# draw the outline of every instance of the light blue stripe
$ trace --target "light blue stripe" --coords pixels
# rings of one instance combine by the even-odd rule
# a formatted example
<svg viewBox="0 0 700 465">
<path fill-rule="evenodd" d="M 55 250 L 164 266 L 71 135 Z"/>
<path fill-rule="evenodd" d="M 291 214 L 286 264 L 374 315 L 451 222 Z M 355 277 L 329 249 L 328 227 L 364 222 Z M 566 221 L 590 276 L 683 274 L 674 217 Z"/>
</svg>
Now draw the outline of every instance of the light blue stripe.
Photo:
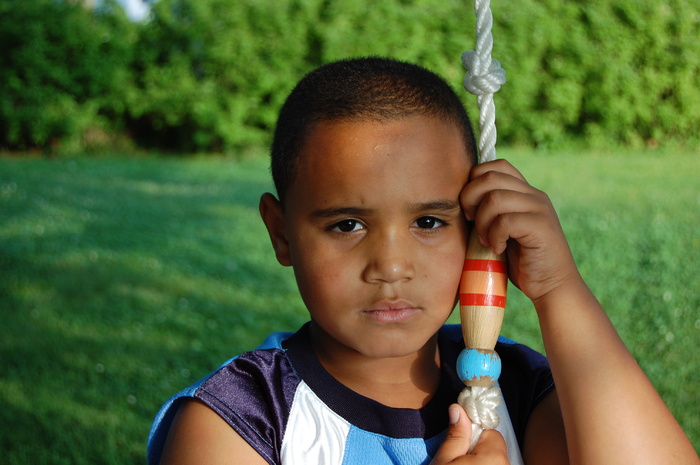
<svg viewBox="0 0 700 465">
<path fill-rule="evenodd" d="M 428 464 L 440 445 L 443 441 L 446 433 L 437 436 L 426 441 L 420 438 L 409 438 L 399 439 L 373 433 L 351 426 L 347 439 L 343 465 L 392 465 L 404 463 Z"/>
</svg>

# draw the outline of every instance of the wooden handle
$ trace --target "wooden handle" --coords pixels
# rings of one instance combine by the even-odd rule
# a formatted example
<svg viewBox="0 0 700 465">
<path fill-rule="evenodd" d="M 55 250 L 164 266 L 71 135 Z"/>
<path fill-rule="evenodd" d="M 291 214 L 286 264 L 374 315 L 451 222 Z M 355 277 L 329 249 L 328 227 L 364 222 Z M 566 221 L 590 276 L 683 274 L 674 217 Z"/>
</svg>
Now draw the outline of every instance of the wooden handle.
<svg viewBox="0 0 700 465">
<path fill-rule="evenodd" d="M 466 257 L 460 285 L 460 311 L 462 330 L 466 348 L 472 348 L 486 350 L 494 350 L 501 327 L 505 310 L 507 283 L 507 268 L 505 258 L 505 253 L 497 255 L 489 248 L 482 246 L 476 233 L 472 233 L 469 238 Z"/>
<path fill-rule="evenodd" d="M 507 270 L 505 254 L 497 255 L 489 248 L 482 246 L 476 233 L 472 233 L 469 238 L 466 256 L 460 284 L 460 312 L 465 348 L 460 354 L 457 361 L 457 374 L 465 385 L 487 387 L 494 385 L 500 374 L 501 368 L 500 358 L 494 350 L 501 327 L 505 310 L 507 282 Z"/>
<path fill-rule="evenodd" d="M 489 248 L 484 247 L 476 234 L 470 234 L 467 246 L 467 254 L 462 272 L 462 279 L 459 286 L 460 314 L 462 321 L 462 333 L 465 347 L 457 361 L 457 369 L 460 379 L 468 386 L 490 386 L 495 383 L 501 370 L 500 359 L 494 350 L 506 308 L 506 290 L 508 286 L 508 270 L 506 265 L 505 254 L 497 255 Z"/>
</svg>

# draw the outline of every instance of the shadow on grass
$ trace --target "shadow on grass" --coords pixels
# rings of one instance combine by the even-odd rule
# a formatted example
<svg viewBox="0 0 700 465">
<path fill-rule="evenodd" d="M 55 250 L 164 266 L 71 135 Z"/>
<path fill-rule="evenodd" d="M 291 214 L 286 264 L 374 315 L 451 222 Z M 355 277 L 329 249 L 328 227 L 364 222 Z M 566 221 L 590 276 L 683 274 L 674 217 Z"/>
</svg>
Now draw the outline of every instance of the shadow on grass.
<svg viewBox="0 0 700 465">
<path fill-rule="evenodd" d="M 0 415 L 2 451 L 9 463 L 142 463 L 150 421 L 166 398 L 204 375 L 231 356 L 256 346 L 269 331 L 294 330 L 307 319 L 289 272 L 276 263 L 257 212 L 258 195 L 269 189 L 265 167 L 260 162 L 236 163 L 189 160 L 105 160 L 52 161 L 14 161 L 0 178 L 4 191 L 0 232 L 0 296 L 6 321 L 0 343 L 0 395 L 6 407 Z"/>
</svg>

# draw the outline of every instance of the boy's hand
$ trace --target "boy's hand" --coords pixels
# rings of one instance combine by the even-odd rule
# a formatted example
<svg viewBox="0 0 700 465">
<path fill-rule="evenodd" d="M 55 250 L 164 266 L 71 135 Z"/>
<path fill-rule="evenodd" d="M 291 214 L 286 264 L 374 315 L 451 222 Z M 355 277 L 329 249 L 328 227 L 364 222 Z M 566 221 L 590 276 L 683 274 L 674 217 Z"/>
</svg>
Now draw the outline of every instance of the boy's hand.
<svg viewBox="0 0 700 465">
<path fill-rule="evenodd" d="M 566 283 L 580 278 L 556 213 L 547 195 L 529 185 L 525 179 L 511 164 L 502 159 L 477 165 L 471 170 L 469 182 L 462 191 L 461 198 L 462 207 L 468 220 L 474 220 L 472 232 L 478 234 L 482 244 L 491 248 L 497 253 L 502 253 L 506 248 L 510 280 L 532 300 L 536 301 Z"/>
<path fill-rule="evenodd" d="M 499 432 L 492 430 L 484 430 L 472 453 L 468 454 L 472 431 L 471 422 L 463 408 L 457 404 L 452 404 L 450 408 L 450 425 L 447 436 L 430 465 L 456 464 L 489 465 L 508 465 L 507 450 L 505 442 Z"/>
</svg>

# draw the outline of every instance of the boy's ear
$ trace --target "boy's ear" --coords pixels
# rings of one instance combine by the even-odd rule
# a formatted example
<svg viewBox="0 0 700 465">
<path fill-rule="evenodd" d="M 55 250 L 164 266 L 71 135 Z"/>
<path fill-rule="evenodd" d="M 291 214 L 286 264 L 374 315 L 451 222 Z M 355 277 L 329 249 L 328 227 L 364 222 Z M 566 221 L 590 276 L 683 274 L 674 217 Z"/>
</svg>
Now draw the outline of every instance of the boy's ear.
<svg viewBox="0 0 700 465">
<path fill-rule="evenodd" d="M 278 262 L 284 266 L 292 266 L 290 254 L 289 243 L 286 237 L 284 215 L 280 202 L 271 193 L 266 193 L 261 196 L 259 207 L 260 214 L 269 234 L 273 248 L 275 251 Z"/>
</svg>

